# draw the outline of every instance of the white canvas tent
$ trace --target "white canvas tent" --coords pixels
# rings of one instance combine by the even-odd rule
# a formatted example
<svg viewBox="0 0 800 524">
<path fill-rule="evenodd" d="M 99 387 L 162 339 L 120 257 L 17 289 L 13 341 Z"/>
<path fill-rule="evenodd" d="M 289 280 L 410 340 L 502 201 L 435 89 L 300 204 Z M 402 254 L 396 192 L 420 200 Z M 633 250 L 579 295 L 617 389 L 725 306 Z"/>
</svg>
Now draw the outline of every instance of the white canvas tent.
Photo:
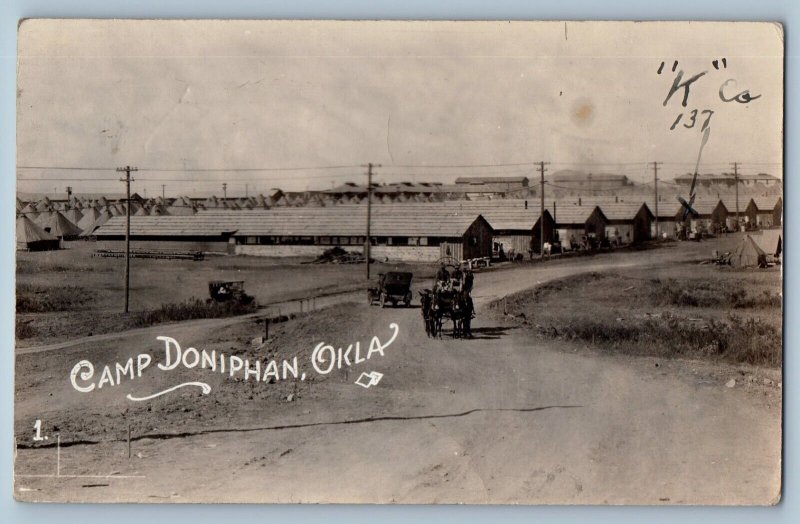
<svg viewBox="0 0 800 524">
<path fill-rule="evenodd" d="M 16 222 L 16 250 L 37 251 L 59 249 L 59 240 L 54 236 L 45 231 L 25 216 L 20 216 Z"/>
</svg>

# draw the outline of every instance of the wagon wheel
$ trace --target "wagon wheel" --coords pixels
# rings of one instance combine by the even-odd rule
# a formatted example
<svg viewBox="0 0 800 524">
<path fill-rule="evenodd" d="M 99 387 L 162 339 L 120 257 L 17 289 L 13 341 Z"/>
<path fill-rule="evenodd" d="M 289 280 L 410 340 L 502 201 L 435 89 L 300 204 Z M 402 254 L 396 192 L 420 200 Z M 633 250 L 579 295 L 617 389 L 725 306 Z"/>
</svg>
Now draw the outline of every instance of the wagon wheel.
<svg viewBox="0 0 800 524">
<path fill-rule="evenodd" d="M 412 298 L 411 292 L 410 292 L 404 297 L 404 306 L 409 308 Z"/>
</svg>

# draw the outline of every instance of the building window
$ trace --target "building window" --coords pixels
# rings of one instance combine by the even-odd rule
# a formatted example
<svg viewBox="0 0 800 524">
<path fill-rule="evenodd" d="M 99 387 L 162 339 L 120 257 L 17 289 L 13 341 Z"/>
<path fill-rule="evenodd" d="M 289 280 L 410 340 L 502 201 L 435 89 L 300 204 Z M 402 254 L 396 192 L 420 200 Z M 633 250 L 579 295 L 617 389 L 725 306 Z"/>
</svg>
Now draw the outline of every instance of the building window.
<svg viewBox="0 0 800 524">
<path fill-rule="evenodd" d="M 245 237 L 245 244 L 249 245 L 253 245 L 258 244 L 258 237 L 254 236 L 249 236 Z"/>
</svg>

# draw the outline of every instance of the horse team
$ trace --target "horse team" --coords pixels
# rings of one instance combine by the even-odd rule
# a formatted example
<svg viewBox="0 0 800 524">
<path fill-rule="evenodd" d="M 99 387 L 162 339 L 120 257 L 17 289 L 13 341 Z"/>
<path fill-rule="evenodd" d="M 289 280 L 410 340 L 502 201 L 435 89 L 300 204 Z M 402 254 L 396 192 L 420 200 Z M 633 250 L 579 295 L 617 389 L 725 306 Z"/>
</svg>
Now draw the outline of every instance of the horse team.
<svg viewBox="0 0 800 524">
<path fill-rule="evenodd" d="M 473 275 L 468 269 L 465 274 L 457 266 L 452 276 L 443 264 L 437 275 L 436 282 L 433 289 L 425 289 L 420 291 L 421 307 L 426 333 L 429 337 L 438 338 L 442 337 L 444 319 L 449 319 L 453 324 L 452 334 L 453 338 L 472 338 L 471 325 L 471 320 L 474 316 L 474 309 L 471 294 Z"/>
</svg>

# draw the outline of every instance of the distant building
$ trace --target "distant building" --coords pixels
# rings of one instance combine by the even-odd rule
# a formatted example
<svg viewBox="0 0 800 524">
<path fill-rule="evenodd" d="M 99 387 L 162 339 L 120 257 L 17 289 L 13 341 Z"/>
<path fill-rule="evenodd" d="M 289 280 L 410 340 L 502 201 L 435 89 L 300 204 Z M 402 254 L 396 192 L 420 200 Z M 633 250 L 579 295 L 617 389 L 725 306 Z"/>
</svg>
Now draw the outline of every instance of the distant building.
<svg viewBox="0 0 800 524">
<path fill-rule="evenodd" d="M 753 175 L 740 175 L 739 177 L 740 183 L 747 187 L 752 187 L 758 184 L 768 187 L 776 186 L 780 183 L 780 179 L 772 175 L 764 173 Z"/>
<path fill-rule="evenodd" d="M 615 189 L 619 189 L 633 186 L 633 182 L 625 175 L 606 173 L 585 173 L 580 171 L 562 170 L 554 173 L 548 179 L 556 189 L 564 189 L 582 192 L 589 194 L 593 191 Z"/>
<path fill-rule="evenodd" d="M 459 177 L 455 180 L 455 184 L 462 185 L 484 186 L 487 185 L 497 185 L 510 190 L 528 187 L 529 183 L 529 179 L 523 176 L 501 177 L 479 177 Z"/>
<path fill-rule="evenodd" d="M 440 200 L 445 198 L 443 186 L 439 183 L 419 182 L 401 182 L 397 183 L 383 184 L 372 183 L 373 203 L 408 202 L 423 202 Z M 347 182 L 339 186 L 319 192 L 324 198 L 336 203 L 344 204 L 366 202 L 368 190 L 366 184 L 358 184 L 351 182 Z"/>
<path fill-rule="evenodd" d="M 696 187 L 720 190 L 734 188 L 736 184 L 736 176 L 732 173 L 702 173 L 697 175 Z M 777 186 L 781 183 L 780 179 L 772 175 L 764 173 L 753 175 L 739 175 L 738 177 L 740 186 L 749 187 L 755 187 L 759 185 L 766 187 L 770 187 Z M 675 183 L 683 186 L 690 187 L 694 176 L 692 173 L 687 173 L 674 178 Z"/>
<path fill-rule="evenodd" d="M 455 181 L 455 186 L 464 191 L 468 199 L 489 199 L 497 197 L 502 197 L 509 193 L 524 189 L 529 187 L 529 178 L 522 176 L 514 177 L 458 177 Z"/>
</svg>

